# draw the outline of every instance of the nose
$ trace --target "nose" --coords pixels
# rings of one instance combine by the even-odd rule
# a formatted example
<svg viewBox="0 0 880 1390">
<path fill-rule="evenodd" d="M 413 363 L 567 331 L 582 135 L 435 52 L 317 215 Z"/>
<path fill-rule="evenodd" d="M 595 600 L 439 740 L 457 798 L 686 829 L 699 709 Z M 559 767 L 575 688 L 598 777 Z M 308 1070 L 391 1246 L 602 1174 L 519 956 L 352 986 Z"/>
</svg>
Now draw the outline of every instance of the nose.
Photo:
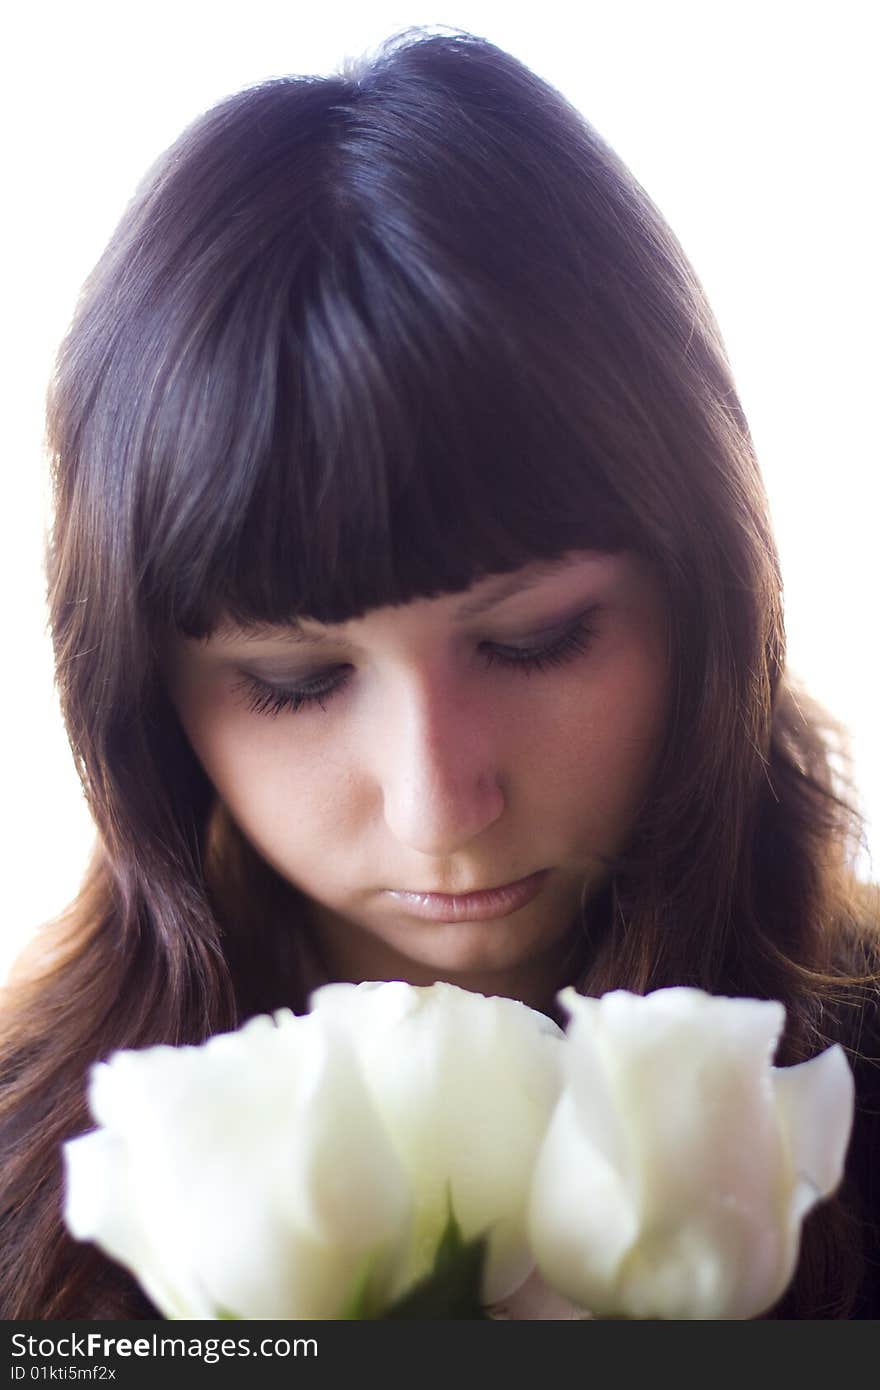
<svg viewBox="0 0 880 1390">
<path fill-rule="evenodd" d="M 490 709 L 442 677 L 412 685 L 401 694 L 400 703 L 388 710 L 390 735 L 383 743 L 380 774 L 385 822 L 397 841 L 425 855 L 445 856 L 465 847 L 500 818 L 505 808 L 505 795 L 502 789 L 502 770 L 498 764 L 499 737 Z"/>
</svg>

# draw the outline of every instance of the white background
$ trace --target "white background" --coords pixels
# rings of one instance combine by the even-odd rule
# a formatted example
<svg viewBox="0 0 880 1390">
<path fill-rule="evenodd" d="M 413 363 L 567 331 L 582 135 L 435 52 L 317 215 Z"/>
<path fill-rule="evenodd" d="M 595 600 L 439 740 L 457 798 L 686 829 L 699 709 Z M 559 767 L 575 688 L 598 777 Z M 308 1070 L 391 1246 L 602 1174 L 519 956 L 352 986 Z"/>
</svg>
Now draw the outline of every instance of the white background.
<svg viewBox="0 0 880 1390">
<path fill-rule="evenodd" d="M 764 467 L 784 567 L 791 666 L 849 729 L 875 859 L 880 821 L 880 747 L 876 727 L 878 389 L 877 16 L 874 0 L 820 3 L 756 0 L 723 3 L 545 0 L 535 7 L 489 0 L 346 4 L 263 0 L 40 4 L 38 0 L 6 21 L 2 100 L 4 215 L 2 541 L 3 644 L 2 721 L 6 773 L 0 980 L 29 932 L 61 908 L 77 890 L 92 834 L 56 706 L 43 603 L 42 546 L 47 515 L 47 468 L 42 450 L 42 404 L 53 350 L 72 311 L 75 296 L 145 168 L 198 112 L 244 84 L 288 72 L 326 73 L 408 24 L 444 24 L 465 27 L 506 48 L 562 90 L 621 154 L 668 218 L 703 281 L 718 316 Z"/>
</svg>

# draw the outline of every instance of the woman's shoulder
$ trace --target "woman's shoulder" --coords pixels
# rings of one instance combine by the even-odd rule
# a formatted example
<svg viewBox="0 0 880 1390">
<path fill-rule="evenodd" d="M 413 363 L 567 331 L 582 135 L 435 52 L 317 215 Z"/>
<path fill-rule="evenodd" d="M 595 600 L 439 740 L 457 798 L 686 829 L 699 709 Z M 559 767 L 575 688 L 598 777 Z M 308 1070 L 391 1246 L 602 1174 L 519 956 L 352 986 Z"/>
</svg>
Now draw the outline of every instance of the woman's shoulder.
<svg viewBox="0 0 880 1390">
<path fill-rule="evenodd" d="M 845 1166 L 844 1187 L 850 1207 L 862 1224 L 865 1274 L 854 1318 L 880 1319 L 880 924 L 872 911 L 842 932 L 838 964 L 843 976 L 841 990 L 835 991 L 826 1013 L 828 1042 L 837 1042 L 844 1048 L 853 1074 L 855 1095 L 853 1127 Z M 863 902 L 876 903 L 876 890 L 868 884 L 863 895 Z"/>
<path fill-rule="evenodd" d="M 849 1052 L 855 1084 L 855 1107 L 852 1133 L 847 1156 L 844 1181 L 854 1210 L 863 1227 L 863 1249 L 865 1261 L 865 1276 L 855 1317 L 880 1319 L 880 1052 L 875 1025 L 868 1050 Z"/>
</svg>

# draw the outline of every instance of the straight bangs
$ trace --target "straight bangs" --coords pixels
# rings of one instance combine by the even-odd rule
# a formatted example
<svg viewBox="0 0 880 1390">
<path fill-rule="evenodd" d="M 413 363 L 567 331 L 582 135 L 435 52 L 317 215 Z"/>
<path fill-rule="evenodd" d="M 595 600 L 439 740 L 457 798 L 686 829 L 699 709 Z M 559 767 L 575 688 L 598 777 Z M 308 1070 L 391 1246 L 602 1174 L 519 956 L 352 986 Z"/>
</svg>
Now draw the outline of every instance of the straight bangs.
<svg viewBox="0 0 880 1390">
<path fill-rule="evenodd" d="M 628 459 L 616 459 L 608 446 L 609 384 L 589 281 L 573 234 L 518 183 L 490 182 L 472 154 L 474 114 L 458 120 L 448 93 L 414 125 L 412 106 L 380 85 L 381 72 L 360 83 L 282 79 L 229 99 L 185 136 L 192 152 L 174 149 L 142 209 L 150 228 L 132 253 L 153 258 L 137 268 L 144 323 L 125 339 L 139 354 L 125 364 L 116 405 L 140 416 L 122 424 L 123 468 L 131 481 L 138 590 L 153 622 L 197 638 L 223 621 L 279 623 L 306 616 L 322 622 L 341 622 L 378 606 L 464 589 L 481 577 L 577 549 L 644 548 L 644 536 L 613 482 L 633 473 L 632 429 L 626 430 Z M 212 158 L 224 181 L 223 196 L 195 185 L 189 166 L 210 178 Z M 138 400 L 127 371 L 147 372 L 151 387 Z M 164 227 L 185 229 L 171 248 L 161 242 Z"/>
<path fill-rule="evenodd" d="M 193 636 L 205 636 L 225 616 L 240 622 L 282 622 L 302 615 L 327 623 L 350 619 L 371 608 L 466 588 L 479 577 L 573 549 L 615 550 L 635 542 L 632 527 L 558 400 L 539 391 L 518 364 L 517 343 L 501 326 L 496 303 L 478 304 L 475 289 L 462 304 L 463 286 L 434 269 L 429 295 L 390 249 L 362 238 L 357 248 L 341 247 L 331 261 L 315 249 L 301 261 L 293 284 L 270 297 L 258 269 L 252 283 L 239 286 L 235 303 L 188 384 L 193 406 L 180 413 L 179 390 L 157 399 L 149 438 L 173 440 L 173 455 L 160 460 L 166 493 L 153 501 L 151 533 L 141 532 L 141 554 L 148 556 L 147 591 L 159 620 Z"/>
</svg>

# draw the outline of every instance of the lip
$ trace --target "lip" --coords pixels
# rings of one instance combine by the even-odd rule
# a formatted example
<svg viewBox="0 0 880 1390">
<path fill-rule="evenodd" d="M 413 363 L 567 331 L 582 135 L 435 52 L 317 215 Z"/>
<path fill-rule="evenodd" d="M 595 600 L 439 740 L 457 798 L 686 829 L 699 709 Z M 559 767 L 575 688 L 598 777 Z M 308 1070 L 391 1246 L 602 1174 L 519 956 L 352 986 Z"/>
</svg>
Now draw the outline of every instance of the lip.
<svg viewBox="0 0 880 1390">
<path fill-rule="evenodd" d="M 525 906 L 541 891 L 549 870 L 541 870 L 513 883 L 463 895 L 408 892 L 404 890 L 386 890 L 393 899 L 406 909 L 409 914 L 434 922 L 456 922 L 490 920 L 505 917 Z"/>
</svg>

